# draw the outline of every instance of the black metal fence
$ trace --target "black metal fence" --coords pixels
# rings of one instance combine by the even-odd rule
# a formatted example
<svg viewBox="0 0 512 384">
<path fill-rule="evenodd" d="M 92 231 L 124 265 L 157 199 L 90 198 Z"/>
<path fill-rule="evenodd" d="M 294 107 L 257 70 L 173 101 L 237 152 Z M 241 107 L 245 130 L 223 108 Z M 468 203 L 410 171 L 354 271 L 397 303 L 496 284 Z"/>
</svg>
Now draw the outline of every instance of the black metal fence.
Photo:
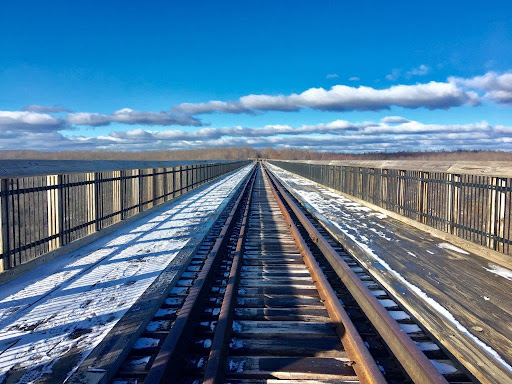
<svg viewBox="0 0 512 384">
<path fill-rule="evenodd" d="M 116 170 L 107 171 L 21 177 L 0 178 L 1 240 L 0 272 L 22 264 L 150 208 L 179 196 L 222 175 L 248 164 L 249 161 L 225 162 L 192 164 L 161 168 Z"/>
<path fill-rule="evenodd" d="M 506 254 L 511 254 L 511 216 L 512 178 L 501 177 L 426 171 L 377 168 L 297 162 L 271 160 L 270 163 L 324 185 L 435 228 Z"/>
</svg>

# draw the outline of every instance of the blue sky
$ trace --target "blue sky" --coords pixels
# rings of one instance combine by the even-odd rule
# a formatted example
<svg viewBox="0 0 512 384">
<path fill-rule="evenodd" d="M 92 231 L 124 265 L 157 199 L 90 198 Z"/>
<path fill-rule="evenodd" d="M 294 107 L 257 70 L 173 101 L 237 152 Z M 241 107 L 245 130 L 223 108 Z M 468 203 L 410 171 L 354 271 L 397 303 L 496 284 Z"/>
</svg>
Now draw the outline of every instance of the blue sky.
<svg viewBox="0 0 512 384">
<path fill-rule="evenodd" d="M 0 16 L 0 149 L 155 149 L 248 144 L 256 146 L 296 146 L 319 150 L 360 151 L 393 150 L 423 146 L 427 149 L 481 148 L 510 149 L 512 130 L 512 4 L 505 1 L 382 2 L 302 1 L 260 1 L 116 2 L 23 1 L 3 3 Z M 197 113 L 197 108 L 182 108 L 181 103 L 207 103 L 211 101 L 235 102 L 237 113 L 208 104 L 206 113 Z M 269 104 L 239 102 L 239 98 L 251 95 L 284 96 L 287 111 L 273 98 Z M 345 86 L 325 95 L 312 95 L 328 102 L 297 95 L 312 88 L 321 88 L 328 92 L 334 86 Z M 60 106 L 68 111 L 50 111 L 26 106 Z M 402 116 L 399 123 L 382 123 L 386 116 Z M 326 131 L 320 127 L 336 121 L 346 122 Z M 362 92 L 361 86 L 391 94 Z M 274 131 L 263 135 L 265 126 L 276 126 Z M 250 132 L 231 129 L 234 127 L 250 128 Z M 372 130 L 376 124 L 381 128 L 377 135 Z M 428 89 L 414 87 L 433 83 Z M 392 88 L 399 85 L 410 87 L 402 90 Z M 317 127 L 301 131 L 304 125 Z"/>
</svg>

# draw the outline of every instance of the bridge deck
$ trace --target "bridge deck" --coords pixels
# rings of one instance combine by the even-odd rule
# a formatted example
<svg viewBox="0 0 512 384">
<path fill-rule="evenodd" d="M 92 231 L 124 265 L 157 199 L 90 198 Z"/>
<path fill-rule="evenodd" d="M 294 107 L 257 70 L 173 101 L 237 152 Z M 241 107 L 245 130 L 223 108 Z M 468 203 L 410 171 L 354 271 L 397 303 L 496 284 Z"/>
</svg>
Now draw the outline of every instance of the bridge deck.
<svg viewBox="0 0 512 384">
<path fill-rule="evenodd" d="M 236 187 L 248 173 L 250 166 L 238 171 L 186 195 L 180 200 L 161 207 L 155 213 L 130 224 L 83 248 L 53 261 L 1 287 L 0 292 L 0 382 L 15 382 L 50 381 L 58 377 L 63 379 L 82 363 L 101 341 L 140 306 L 140 312 L 144 311 L 144 295 L 176 264 L 173 274 L 178 275 L 194 241 L 204 236 Z M 512 306 L 509 294 L 512 290 L 512 272 L 422 231 L 364 207 L 318 185 L 272 166 L 272 170 L 290 190 L 340 240 L 402 305 L 436 338 L 447 345 L 448 350 L 467 365 L 477 378 L 494 378 L 494 382 L 507 382 L 502 379 L 512 377 Z"/>
<path fill-rule="evenodd" d="M 463 361 L 474 366 L 472 372 L 483 372 L 489 377 L 498 375 L 497 370 L 501 370 L 503 377 L 512 377 L 512 301 L 509 296 L 512 291 L 512 271 L 489 262 L 483 258 L 454 246 L 427 233 L 365 207 L 322 187 L 274 166 L 269 168 L 284 182 L 293 194 L 343 242 L 393 295 L 402 299 L 401 303 L 422 322 L 435 337 L 453 346 L 449 351 Z"/>
<path fill-rule="evenodd" d="M 130 224 L 78 250 L 39 267 L 0 288 L 0 382 L 32 382 L 38 379 L 60 381 L 55 374 L 59 360 L 67 360 L 66 369 L 78 366 L 114 326 L 126 312 L 170 264 L 185 262 L 179 255 L 188 245 L 192 239 L 204 234 L 222 209 L 228 197 L 248 172 L 249 166 L 189 193 L 179 200 L 162 206 L 153 213 Z M 62 380 L 71 372 L 59 372 Z"/>
</svg>

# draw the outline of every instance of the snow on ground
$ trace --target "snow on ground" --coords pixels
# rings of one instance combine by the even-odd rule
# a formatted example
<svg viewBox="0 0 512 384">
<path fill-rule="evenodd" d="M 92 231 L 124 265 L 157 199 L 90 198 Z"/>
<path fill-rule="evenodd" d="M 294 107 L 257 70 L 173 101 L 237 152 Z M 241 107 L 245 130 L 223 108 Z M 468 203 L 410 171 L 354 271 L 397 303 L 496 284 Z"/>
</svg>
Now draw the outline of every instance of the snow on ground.
<svg viewBox="0 0 512 384">
<path fill-rule="evenodd" d="M 489 263 L 489 268 L 483 268 L 486 270 L 492 273 L 500 276 L 508 280 L 512 280 L 512 270 L 507 269 L 492 263 Z"/>
<path fill-rule="evenodd" d="M 463 254 L 469 255 L 470 253 L 449 243 L 446 243 L 444 242 L 437 245 L 440 248 L 450 250 Z"/>
<path fill-rule="evenodd" d="M 393 227 L 384 225 L 376 225 L 378 229 L 367 224 L 368 220 L 372 226 L 379 223 L 370 220 L 373 212 L 360 209 L 361 205 L 328 190 L 317 184 L 305 184 L 304 179 L 280 168 L 268 163 L 269 167 L 279 179 L 290 187 L 300 196 L 317 212 L 326 218 L 343 233 L 357 244 L 371 257 L 375 260 L 380 268 L 386 270 L 424 301 L 433 309 L 453 324 L 457 329 L 468 337 L 497 361 L 506 369 L 512 372 L 512 367 L 491 347 L 474 335 L 455 318 L 449 311 L 420 288 L 409 281 L 379 256 L 379 250 L 376 244 L 380 238 L 393 242 L 401 242 L 394 236 Z M 501 267 L 495 268 L 492 265 L 489 271 L 508 278 L 512 272 Z M 440 243 L 438 247 L 462 253 L 468 252 L 447 243 Z M 315 191 L 302 189 L 304 185 L 314 186 Z M 373 231 L 374 235 L 368 235 L 368 231 Z"/>
<path fill-rule="evenodd" d="M 210 218 L 225 199 L 239 184 L 253 166 L 249 165 L 240 170 L 217 181 L 192 192 L 181 200 L 166 206 L 76 251 L 61 257 L 1 287 L 0 292 L 0 384 L 15 370 L 26 370 L 20 379 L 20 383 L 33 382 L 50 373 L 54 364 L 70 351 L 81 353 L 77 367 L 167 266 L 191 238 L 191 233 L 203 228 L 205 221 Z"/>
</svg>

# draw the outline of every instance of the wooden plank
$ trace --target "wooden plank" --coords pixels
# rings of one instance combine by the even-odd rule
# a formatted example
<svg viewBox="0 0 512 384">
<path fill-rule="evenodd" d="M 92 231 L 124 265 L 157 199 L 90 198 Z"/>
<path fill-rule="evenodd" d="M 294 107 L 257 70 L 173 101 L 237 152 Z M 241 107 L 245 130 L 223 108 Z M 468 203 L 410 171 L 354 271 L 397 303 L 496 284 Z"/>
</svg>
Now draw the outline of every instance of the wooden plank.
<svg viewBox="0 0 512 384">
<path fill-rule="evenodd" d="M 95 179 L 96 174 L 91 172 L 86 174 L 86 180 L 92 182 L 86 185 L 86 192 L 87 210 L 86 214 L 87 214 L 86 218 L 87 222 L 96 222 L 96 204 L 95 185 L 94 187 Z M 88 234 L 92 234 L 96 231 L 96 227 L 94 223 L 87 226 Z"/>
<path fill-rule="evenodd" d="M 276 295 L 272 297 L 251 297 L 245 296 L 237 298 L 237 305 L 240 307 L 258 307 L 287 308 L 306 307 L 310 308 L 317 307 L 322 307 L 323 309 L 322 303 L 319 298 L 313 298 L 290 296 L 278 296 Z"/>
<path fill-rule="evenodd" d="M 339 380 L 339 379 L 335 381 L 331 380 L 314 380 L 292 379 L 259 379 L 247 378 L 243 379 L 235 378 L 230 378 L 225 381 L 225 384 L 354 384 L 358 381 L 354 381 L 352 377 L 346 380 Z"/>
<path fill-rule="evenodd" d="M 314 288 L 304 289 L 306 288 L 294 288 L 289 286 L 283 287 L 274 287 L 261 287 L 255 288 L 245 287 L 239 289 L 239 293 L 240 297 L 251 296 L 255 296 L 262 295 L 269 298 L 276 297 L 281 297 L 290 296 L 302 298 L 318 298 L 319 296 L 318 291 Z"/>
<path fill-rule="evenodd" d="M 273 279 L 282 277 L 286 277 L 291 279 L 304 278 L 310 278 L 309 273 L 305 270 L 294 270 L 290 271 L 283 269 L 282 270 L 269 272 L 260 271 L 256 272 L 242 272 L 241 275 L 242 278 L 254 278 Z"/>
<path fill-rule="evenodd" d="M 249 354 L 254 355 L 292 356 L 323 357 L 338 357 L 348 359 L 338 338 L 334 337 L 322 337 L 324 338 L 309 339 L 306 344 L 302 338 L 283 338 L 269 339 L 247 338 L 233 338 L 230 342 L 230 353 L 232 356 L 237 355 L 245 355 Z"/>
<path fill-rule="evenodd" d="M 310 308 L 312 307 L 286 308 L 257 308 L 251 307 L 249 308 L 237 308 L 235 312 L 237 320 L 254 320 L 261 321 L 265 320 L 274 321 L 303 321 L 330 322 L 327 311 L 323 308 L 316 307 Z"/>
<path fill-rule="evenodd" d="M 48 175 L 46 185 L 54 188 L 47 190 L 48 219 L 48 236 L 54 236 L 60 233 L 59 222 L 59 216 L 60 212 L 59 207 L 60 203 L 59 200 L 58 191 L 56 187 L 58 183 L 58 175 Z M 60 241 L 59 236 L 49 241 L 49 251 L 52 251 L 60 247 Z"/>
<path fill-rule="evenodd" d="M 298 288 L 309 288 L 314 286 L 312 278 L 303 279 L 299 278 L 294 279 L 292 278 L 276 277 L 272 279 L 251 279 L 245 278 L 241 279 L 240 284 L 241 287 L 256 287 L 279 286 L 288 286 Z"/>
<path fill-rule="evenodd" d="M 233 322 L 233 335 L 242 335 L 245 337 L 256 335 L 268 337 L 289 337 L 294 335 L 306 338 L 307 337 L 324 337 L 327 335 L 335 335 L 335 332 L 333 324 L 329 322 L 313 322 L 291 321 L 286 323 L 279 321 L 253 321 L 237 320 Z M 322 304 L 320 308 L 324 308 Z"/>
<path fill-rule="evenodd" d="M 356 379 L 355 374 L 348 359 L 340 357 L 292 357 L 238 356 L 236 357 L 229 357 L 227 363 L 227 376 L 241 377 L 260 378 L 294 379 L 292 378 L 323 380 L 339 380 Z"/>
</svg>

